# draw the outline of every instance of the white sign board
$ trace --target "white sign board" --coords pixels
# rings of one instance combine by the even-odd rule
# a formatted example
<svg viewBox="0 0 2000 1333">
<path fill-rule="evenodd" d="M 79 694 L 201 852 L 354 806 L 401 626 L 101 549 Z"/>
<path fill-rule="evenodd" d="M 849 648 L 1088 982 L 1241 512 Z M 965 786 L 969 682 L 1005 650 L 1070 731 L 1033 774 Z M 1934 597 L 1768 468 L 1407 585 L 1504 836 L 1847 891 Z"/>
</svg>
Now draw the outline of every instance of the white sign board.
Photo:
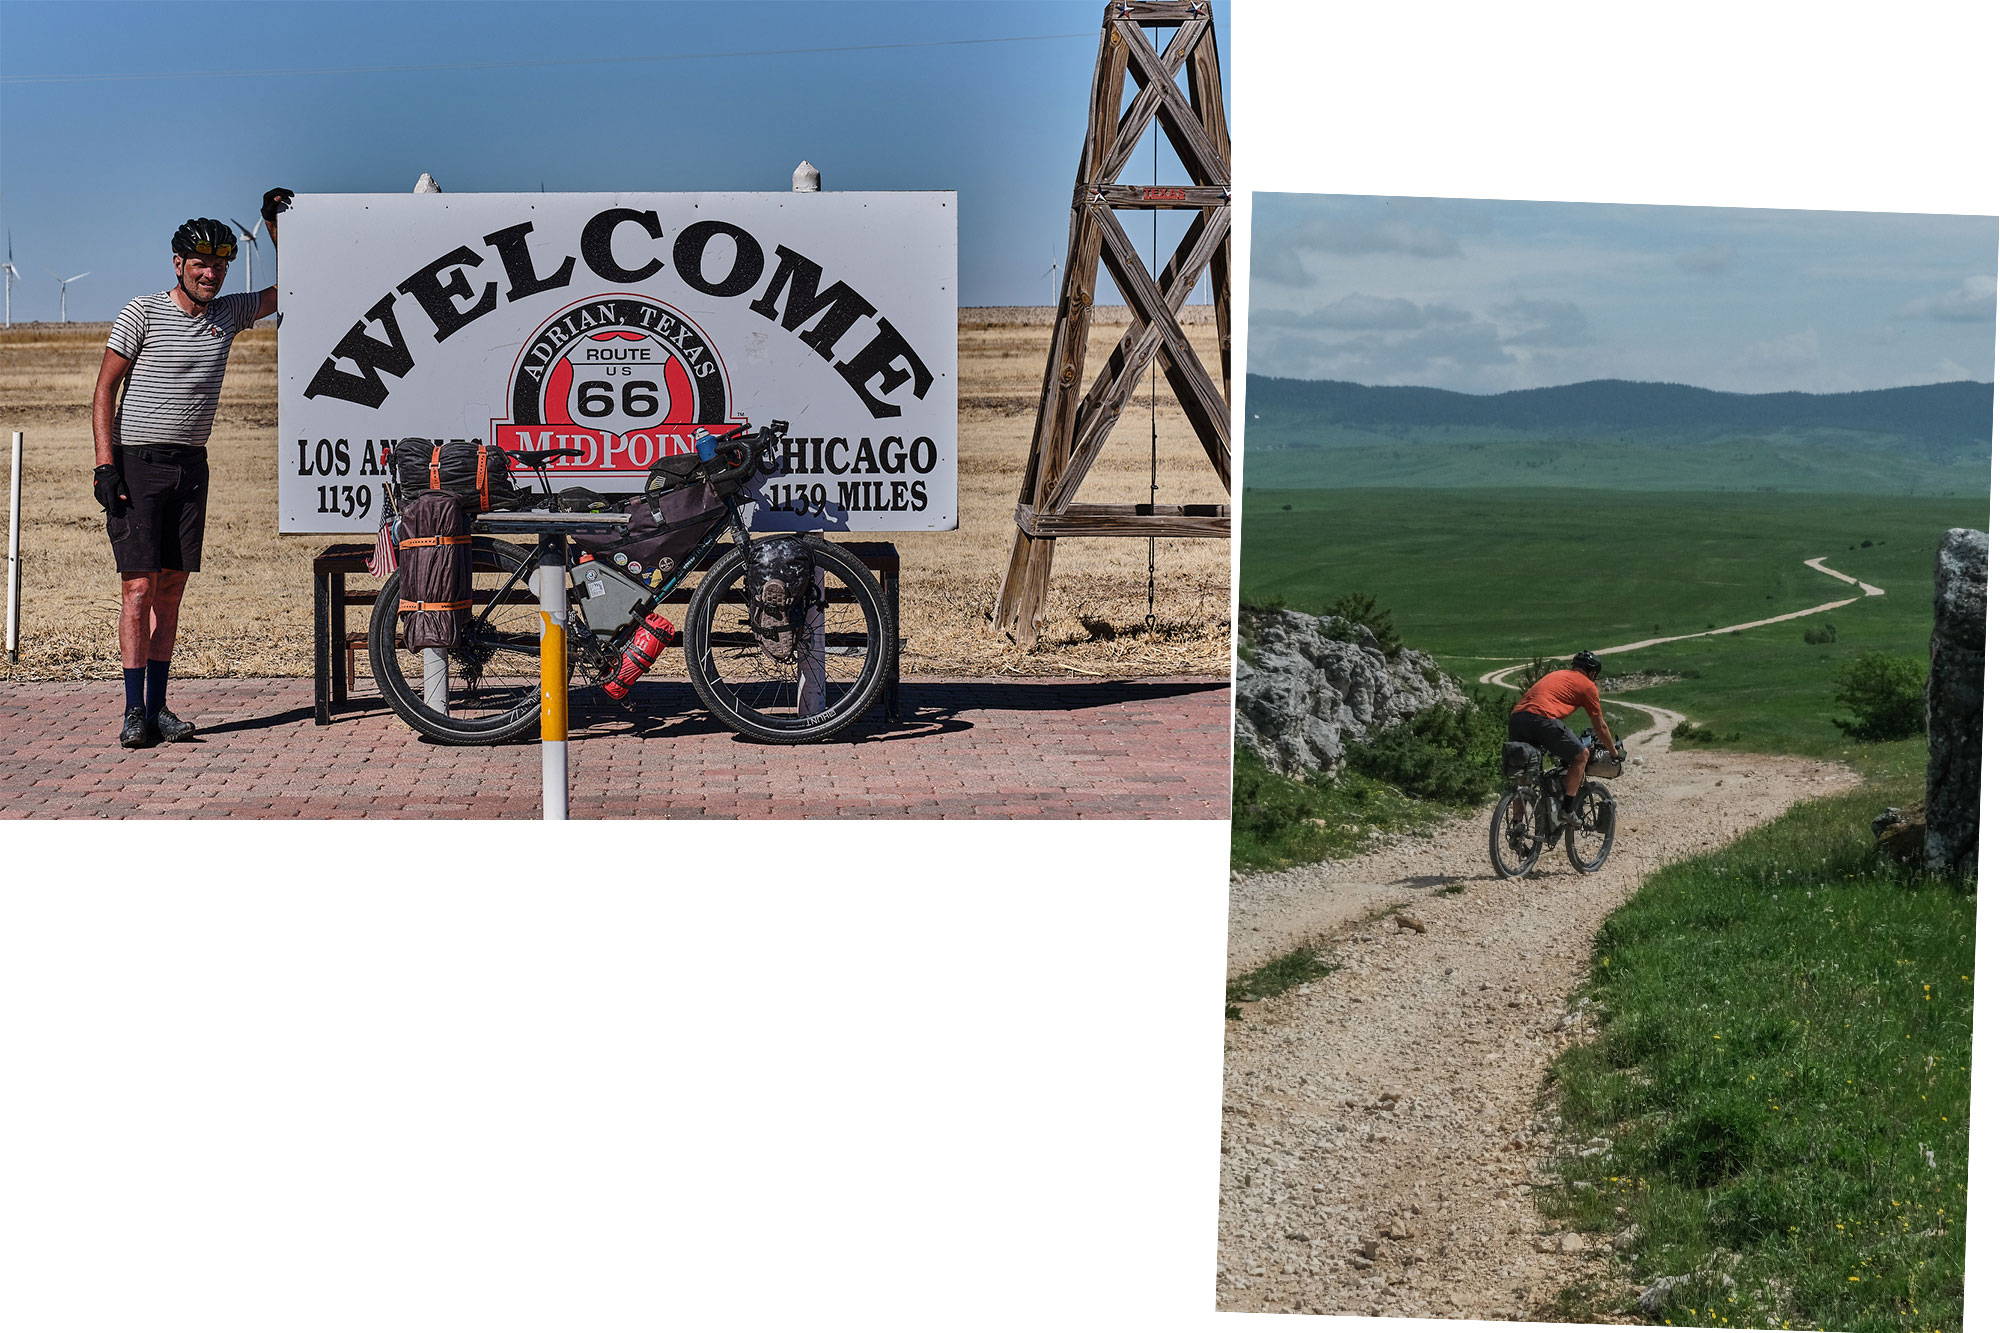
<svg viewBox="0 0 2000 1333">
<path fill-rule="evenodd" d="M 280 531 L 290 533 L 371 532 L 382 518 L 385 448 L 403 437 L 492 440 L 508 450 L 582 448 L 550 466 L 553 485 L 636 491 L 656 458 L 692 450 L 695 429 L 788 420 L 785 469 L 762 484 L 755 526 L 766 529 L 854 531 L 931 530 L 956 527 L 956 195 L 950 192 L 467 194 L 299 195 L 280 223 L 279 450 Z"/>
</svg>

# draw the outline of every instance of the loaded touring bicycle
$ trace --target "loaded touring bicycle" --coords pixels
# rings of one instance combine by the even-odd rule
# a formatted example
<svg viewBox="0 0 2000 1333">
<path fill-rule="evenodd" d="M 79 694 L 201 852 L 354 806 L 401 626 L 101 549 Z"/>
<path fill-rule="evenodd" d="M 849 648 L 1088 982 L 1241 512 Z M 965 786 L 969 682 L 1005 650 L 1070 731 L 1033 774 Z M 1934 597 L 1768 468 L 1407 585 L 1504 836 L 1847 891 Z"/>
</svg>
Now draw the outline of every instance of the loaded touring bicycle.
<svg viewBox="0 0 2000 1333">
<path fill-rule="evenodd" d="M 696 451 L 656 462 L 639 494 L 611 494 L 551 487 L 547 465 L 580 449 L 506 451 L 479 441 L 404 440 L 392 458 L 391 519 L 382 540 L 395 542 L 396 566 L 379 593 L 369 627 L 369 659 L 384 696 L 397 714 L 429 738 L 453 744 L 497 744 L 531 735 L 539 718 L 541 618 L 534 586 L 538 547 L 471 531 L 475 512 L 493 515 L 483 526 L 535 532 L 534 512 L 566 516 L 546 526 L 577 529 L 566 545 L 570 690 L 599 690 L 618 701 L 677 639 L 696 695 L 721 722 L 746 737 L 775 744 L 815 741 L 835 736 L 867 712 L 886 682 L 896 630 L 880 585 L 854 554 L 815 535 L 776 533 L 752 538 L 743 514 L 757 479 L 779 469 L 785 421 L 757 430 L 698 436 Z M 686 587 L 686 624 L 677 631 L 662 609 Z M 530 468 L 540 481 L 540 493 L 516 488 L 509 467 Z"/>
</svg>

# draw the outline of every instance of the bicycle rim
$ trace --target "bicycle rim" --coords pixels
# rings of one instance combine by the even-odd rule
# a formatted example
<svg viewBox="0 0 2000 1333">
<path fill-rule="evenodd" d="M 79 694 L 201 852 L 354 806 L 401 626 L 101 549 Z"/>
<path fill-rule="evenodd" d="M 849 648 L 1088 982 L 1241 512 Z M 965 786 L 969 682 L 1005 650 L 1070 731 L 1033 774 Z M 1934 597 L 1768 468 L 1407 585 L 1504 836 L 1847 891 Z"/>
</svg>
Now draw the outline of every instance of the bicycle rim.
<svg viewBox="0 0 2000 1333">
<path fill-rule="evenodd" d="M 809 540 L 815 578 L 805 621 L 793 651 L 775 658 L 766 652 L 752 628 L 747 562 L 740 548 L 729 553 L 706 574 L 691 600 L 684 649 L 692 682 L 703 701 L 720 720 L 740 734 L 771 743 L 798 743 L 828 738 L 852 724 L 870 707 L 886 682 L 891 628 L 885 600 L 872 576 L 856 557 L 831 544 Z"/>
<path fill-rule="evenodd" d="M 1503 879 L 1514 878 L 1526 874 L 1539 859 L 1543 846 L 1536 829 L 1535 795 L 1531 788 L 1511 788 L 1503 793 L 1494 810 L 1489 831 L 1489 855 L 1496 872 Z"/>
<path fill-rule="evenodd" d="M 1577 823 L 1565 831 L 1565 848 L 1569 860 L 1580 873 L 1591 873 L 1601 868 L 1608 860 L 1615 833 L 1616 812 L 1615 801 L 1608 789 L 1595 782 L 1588 782 L 1580 789 L 1577 805 Z"/>
<path fill-rule="evenodd" d="M 378 597 L 370 627 L 370 660 L 382 695 L 396 713 L 418 731 L 436 740 L 458 744 L 490 744 L 516 739 L 534 729 L 540 710 L 540 614 L 527 577 L 535 556 L 531 548 L 484 538 L 476 539 L 471 552 L 473 615 L 455 648 L 416 651 L 402 646 L 397 608 L 402 574 L 392 574 Z"/>
</svg>

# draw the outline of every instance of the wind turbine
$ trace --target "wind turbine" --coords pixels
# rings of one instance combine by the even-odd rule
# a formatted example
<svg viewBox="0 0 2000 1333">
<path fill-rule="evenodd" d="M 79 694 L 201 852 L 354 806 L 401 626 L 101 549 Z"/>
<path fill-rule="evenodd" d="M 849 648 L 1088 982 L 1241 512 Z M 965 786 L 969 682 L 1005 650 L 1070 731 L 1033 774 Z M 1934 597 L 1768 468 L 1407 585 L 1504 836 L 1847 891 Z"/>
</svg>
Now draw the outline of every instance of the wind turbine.
<svg viewBox="0 0 2000 1333">
<path fill-rule="evenodd" d="M 12 260 L 11 241 L 11 229 L 6 235 L 6 261 L 0 265 L 0 270 L 4 270 L 5 292 L 5 326 L 11 328 L 11 295 L 12 287 L 18 278 L 18 271 Z"/>
<path fill-rule="evenodd" d="M 59 318 L 61 322 L 67 323 L 66 304 L 66 294 L 68 285 L 88 275 L 88 271 L 66 278 L 62 278 L 53 271 L 45 268 L 51 277 L 59 281 Z"/>
<path fill-rule="evenodd" d="M 1059 307 L 1061 303 L 1060 296 L 1061 273 L 1063 261 L 1062 257 L 1059 253 L 1052 261 L 1050 266 L 1045 275 L 1051 281 L 1051 307 Z"/>
<path fill-rule="evenodd" d="M 255 258 L 258 243 L 256 234 L 263 226 L 261 218 L 258 224 L 248 228 L 234 218 L 230 219 L 240 235 L 240 239 L 247 245 L 245 291 L 250 292 L 257 290 L 254 282 Z"/>
</svg>

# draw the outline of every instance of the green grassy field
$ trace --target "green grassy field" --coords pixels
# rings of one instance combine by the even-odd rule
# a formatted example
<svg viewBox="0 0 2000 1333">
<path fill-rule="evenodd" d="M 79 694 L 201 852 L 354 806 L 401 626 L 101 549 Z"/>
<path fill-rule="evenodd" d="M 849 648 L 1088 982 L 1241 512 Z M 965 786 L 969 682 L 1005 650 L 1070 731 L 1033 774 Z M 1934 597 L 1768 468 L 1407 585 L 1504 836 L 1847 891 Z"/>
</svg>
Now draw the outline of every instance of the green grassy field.
<svg viewBox="0 0 2000 1333">
<path fill-rule="evenodd" d="M 1726 848 L 1658 872 L 1602 927 L 1587 996 L 1601 1024 L 1598 1039 L 1564 1053 L 1553 1073 L 1570 1142 L 1609 1141 L 1608 1152 L 1560 1160 L 1544 1209 L 1580 1230 L 1630 1231 L 1623 1246 L 1636 1281 L 1694 1273 L 1658 1318 L 1676 1325 L 1849 1330 L 1853 1333 L 1920 1333 L 1961 1328 L 1975 895 L 1887 863 L 1874 850 L 1866 822 L 1874 811 L 1922 792 L 1923 744 L 1916 741 L 1874 747 L 1874 778 L 1852 794 L 1805 804 Z M 1629 1296 L 1606 1288 L 1570 1291 L 1563 1316 L 1578 1319 L 1631 1312 Z"/>
<path fill-rule="evenodd" d="M 1802 564 L 1810 556 L 1886 590 L 1824 616 L 1608 657 L 1606 674 L 1662 673 L 1682 678 L 1629 694 L 1738 736 L 1735 748 L 1851 758 L 1856 748 L 1834 727 L 1833 672 L 1865 648 L 1918 656 L 1928 651 L 1935 546 L 1947 527 L 1987 525 L 1986 499 L 1827 495 L 1647 494 L 1551 488 L 1512 491 L 1423 489 L 1251 490 L 1245 504 L 1241 596 L 1316 611 L 1344 592 L 1366 592 L 1388 608 L 1403 638 L 1467 681 L 1498 664 L 1753 621 L 1854 595 L 1859 592 Z M 1839 635 L 1831 645 L 1807 645 L 1804 630 L 1831 619 Z"/>
</svg>

